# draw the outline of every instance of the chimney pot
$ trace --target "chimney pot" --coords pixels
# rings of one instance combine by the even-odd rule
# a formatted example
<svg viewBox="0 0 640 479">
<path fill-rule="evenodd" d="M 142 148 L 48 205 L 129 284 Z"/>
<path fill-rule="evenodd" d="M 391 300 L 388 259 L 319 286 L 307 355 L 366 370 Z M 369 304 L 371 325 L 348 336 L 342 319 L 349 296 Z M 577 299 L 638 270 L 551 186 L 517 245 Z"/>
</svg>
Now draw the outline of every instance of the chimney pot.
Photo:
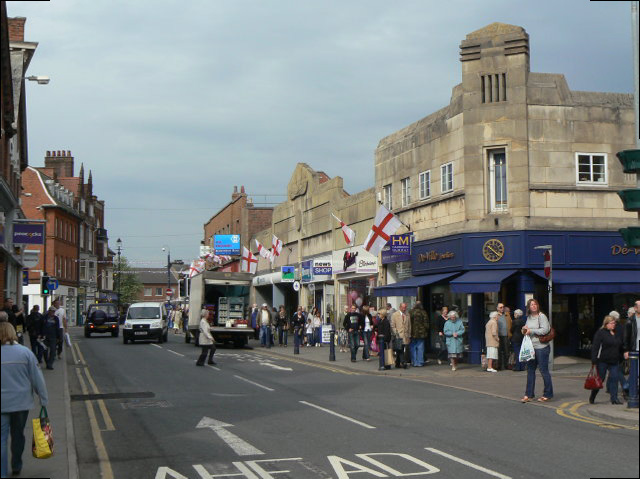
<svg viewBox="0 0 640 479">
<path fill-rule="evenodd" d="M 241 187 L 241 193 L 244 194 L 245 192 L 245 188 L 243 184 Z"/>
<path fill-rule="evenodd" d="M 51 152 L 48 150 L 47 149 L 46 156 L 51 156 Z"/>
</svg>

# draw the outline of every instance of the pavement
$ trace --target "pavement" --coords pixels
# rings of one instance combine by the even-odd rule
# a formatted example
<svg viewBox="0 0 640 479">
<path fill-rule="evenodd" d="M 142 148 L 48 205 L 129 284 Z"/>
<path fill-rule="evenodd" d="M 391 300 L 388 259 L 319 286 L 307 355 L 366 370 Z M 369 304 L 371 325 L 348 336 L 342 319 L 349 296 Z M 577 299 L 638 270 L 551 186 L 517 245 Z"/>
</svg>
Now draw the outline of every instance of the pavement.
<svg viewBox="0 0 640 479">
<path fill-rule="evenodd" d="M 350 352 L 340 352 L 338 347 L 335 348 L 335 361 L 329 361 L 330 347 L 326 344 L 321 347 L 300 347 L 300 355 L 294 355 L 294 349 L 291 341 L 287 347 L 274 346 L 270 349 L 261 347 L 258 341 L 250 341 L 250 347 L 262 354 L 278 356 L 297 361 L 306 361 L 360 373 L 399 377 L 469 391 L 519 402 L 525 391 L 527 371 L 516 372 L 508 370 L 491 373 L 482 370 L 480 365 L 459 363 L 455 372 L 446 364 L 438 365 L 436 359 L 430 358 L 426 366 L 417 368 L 395 369 L 379 371 L 379 358 L 372 356 L 370 361 L 362 360 L 362 347 L 358 351 L 357 362 L 351 363 Z M 609 400 L 609 395 L 601 390 L 594 405 L 588 403 L 589 391 L 584 390 L 583 384 L 592 364 L 588 359 L 570 357 L 556 357 L 552 373 L 554 398 L 547 403 L 531 402 L 526 404 L 554 408 L 559 415 L 604 427 L 614 428 L 619 427 L 637 429 L 640 422 L 638 409 L 631 409 L 623 405 L 612 405 Z M 537 373 L 536 389 L 538 397 L 543 389 L 542 377 Z"/>
</svg>

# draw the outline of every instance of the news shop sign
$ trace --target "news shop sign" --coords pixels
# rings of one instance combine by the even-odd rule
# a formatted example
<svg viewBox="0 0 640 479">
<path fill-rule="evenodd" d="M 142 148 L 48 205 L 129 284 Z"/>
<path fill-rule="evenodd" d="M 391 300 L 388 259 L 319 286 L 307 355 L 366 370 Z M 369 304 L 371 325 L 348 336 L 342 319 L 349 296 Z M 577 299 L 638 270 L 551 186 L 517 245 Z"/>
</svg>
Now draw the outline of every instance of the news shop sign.
<svg viewBox="0 0 640 479">
<path fill-rule="evenodd" d="M 333 272 L 332 267 L 332 263 L 331 259 L 326 258 L 324 259 L 314 259 L 313 264 L 313 276 L 331 276 Z"/>
</svg>

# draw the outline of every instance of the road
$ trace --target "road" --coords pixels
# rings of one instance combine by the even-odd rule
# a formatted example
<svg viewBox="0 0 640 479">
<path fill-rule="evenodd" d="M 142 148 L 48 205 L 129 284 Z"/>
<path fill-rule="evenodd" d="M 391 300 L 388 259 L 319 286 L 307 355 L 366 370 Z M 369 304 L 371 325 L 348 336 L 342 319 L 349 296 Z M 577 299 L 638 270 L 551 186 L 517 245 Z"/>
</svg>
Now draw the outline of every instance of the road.
<svg viewBox="0 0 640 479">
<path fill-rule="evenodd" d="M 195 367 L 198 351 L 181 336 L 171 335 L 165 344 L 140 343 L 124 345 L 120 337 L 74 337 L 73 355 L 67 354 L 75 434 L 81 478 L 190 478 L 243 477 L 251 479 L 284 478 L 346 478 L 403 477 L 466 478 L 541 478 L 638 477 L 638 431 L 623 429 L 609 430 L 564 418 L 549 408 L 531 406 L 481 394 L 387 376 L 354 373 L 329 366 L 317 367 L 262 355 L 259 350 L 219 348 L 216 356 L 217 366 Z"/>
</svg>

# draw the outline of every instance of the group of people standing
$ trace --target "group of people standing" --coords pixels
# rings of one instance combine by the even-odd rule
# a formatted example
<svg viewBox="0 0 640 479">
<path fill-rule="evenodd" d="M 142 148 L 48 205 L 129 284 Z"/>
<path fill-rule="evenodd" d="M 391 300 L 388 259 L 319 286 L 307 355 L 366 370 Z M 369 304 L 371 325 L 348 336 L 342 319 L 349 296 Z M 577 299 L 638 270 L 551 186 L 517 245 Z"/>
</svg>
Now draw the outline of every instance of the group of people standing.
<svg viewBox="0 0 640 479">
<path fill-rule="evenodd" d="M 185 323 L 188 322 L 188 307 L 176 307 L 169 312 L 168 319 L 168 328 L 174 330 L 174 334 L 177 334 L 184 330 Z"/>
<path fill-rule="evenodd" d="M 251 312 L 251 326 L 258 331 L 258 338 L 262 347 L 270 348 L 275 345 L 275 338 L 277 338 L 279 347 L 287 347 L 289 334 L 298 335 L 299 345 L 320 347 L 322 343 L 322 326 L 325 322 L 318 307 L 313 307 L 309 314 L 304 307 L 299 306 L 293 316 L 289 317 L 283 305 L 276 309 L 272 309 L 264 302 L 260 308 L 254 303 Z"/>
</svg>

